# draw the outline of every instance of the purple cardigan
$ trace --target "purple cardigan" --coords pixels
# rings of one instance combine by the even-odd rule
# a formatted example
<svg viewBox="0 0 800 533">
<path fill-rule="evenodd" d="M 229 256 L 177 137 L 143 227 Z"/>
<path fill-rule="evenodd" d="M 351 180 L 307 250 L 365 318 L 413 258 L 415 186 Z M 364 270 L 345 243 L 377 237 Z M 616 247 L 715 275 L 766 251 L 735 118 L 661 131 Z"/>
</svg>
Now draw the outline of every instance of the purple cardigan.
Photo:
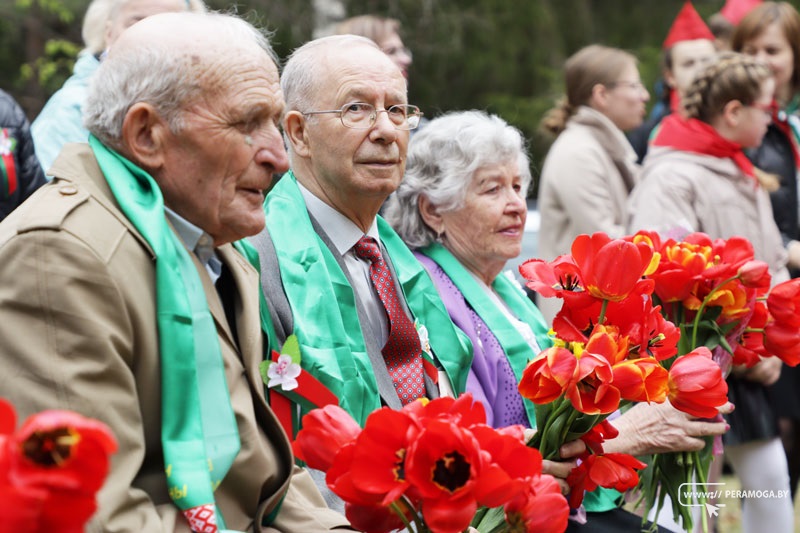
<svg viewBox="0 0 800 533">
<path fill-rule="evenodd" d="M 460 291 L 436 262 L 424 255 L 417 252 L 413 253 L 429 273 L 453 322 L 467 335 L 473 344 L 474 356 L 471 368 L 467 379 L 466 392 L 472 393 L 475 399 L 483 404 L 486 410 L 487 423 L 496 428 L 500 428 L 515 424 L 530 426 L 521 397 L 517 388 L 517 380 L 503 350 L 498 341 L 483 321 L 468 304 Z"/>
</svg>

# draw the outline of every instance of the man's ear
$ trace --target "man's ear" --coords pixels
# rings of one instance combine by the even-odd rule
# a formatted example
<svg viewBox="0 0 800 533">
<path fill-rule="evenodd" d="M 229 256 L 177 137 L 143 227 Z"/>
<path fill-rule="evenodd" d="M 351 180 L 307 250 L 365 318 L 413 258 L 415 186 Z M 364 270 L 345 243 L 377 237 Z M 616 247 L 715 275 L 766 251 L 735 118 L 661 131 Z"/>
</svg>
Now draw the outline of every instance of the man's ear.
<svg viewBox="0 0 800 533">
<path fill-rule="evenodd" d="M 732 128 L 737 126 L 739 123 L 745 110 L 745 106 L 738 100 L 732 100 L 725 105 L 721 113 L 721 117 L 723 121 L 727 126 Z"/>
<path fill-rule="evenodd" d="M 424 222 L 438 235 L 444 233 L 444 224 L 443 219 L 437 207 L 431 203 L 427 196 L 421 193 L 418 199 L 418 207 L 421 216 Z"/>
<path fill-rule="evenodd" d="M 171 134 L 168 124 L 158 113 L 152 105 L 140 102 L 133 105 L 129 110 L 124 119 L 122 129 L 122 142 L 128 152 L 135 162 L 151 172 L 158 170 L 164 165 L 165 145 L 167 136 Z"/>
<path fill-rule="evenodd" d="M 286 113 L 284 117 L 283 124 L 284 131 L 288 139 L 292 146 L 293 152 L 298 156 L 307 158 L 310 157 L 310 148 L 307 134 L 306 121 L 305 117 L 298 111 L 293 110 Z"/>
</svg>

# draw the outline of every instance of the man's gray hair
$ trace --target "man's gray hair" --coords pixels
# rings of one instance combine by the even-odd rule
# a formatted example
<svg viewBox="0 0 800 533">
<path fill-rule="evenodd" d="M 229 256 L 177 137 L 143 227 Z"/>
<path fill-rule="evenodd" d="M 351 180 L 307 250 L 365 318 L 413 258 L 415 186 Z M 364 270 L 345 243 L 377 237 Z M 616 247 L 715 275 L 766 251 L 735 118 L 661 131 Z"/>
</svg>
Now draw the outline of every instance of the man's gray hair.
<svg viewBox="0 0 800 533">
<path fill-rule="evenodd" d="M 303 112 L 307 112 L 314 103 L 316 95 L 315 90 L 320 82 L 320 70 L 327 57 L 327 50 L 336 49 L 357 45 L 362 46 L 368 46 L 379 49 L 374 42 L 362 36 L 348 35 L 333 35 L 310 41 L 298 48 L 291 54 L 286 63 L 281 78 L 281 86 L 285 101 L 287 111 L 295 110 Z"/>
<path fill-rule="evenodd" d="M 186 17 L 187 27 L 194 23 L 202 21 L 212 34 L 213 43 L 199 48 L 176 49 L 174 40 L 145 42 L 135 48 L 129 47 L 117 53 L 112 53 L 101 64 L 92 80 L 84 111 L 84 126 L 105 144 L 117 149 L 121 148 L 121 132 L 124 119 L 129 109 L 136 103 L 145 102 L 151 104 L 168 123 L 174 134 L 182 129 L 182 112 L 186 105 L 199 98 L 206 88 L 199 81 L 209 65 L 209 61 L 197 61 L 198 55 L 204 53 L 217 43 L 223 43 L 224 50 L 217 50 L 221 55 L 227 50 L 238 51 L 256 46 L 264 51 L 277 67 L 279 63 L 266 34 L 236 16 L 218 13 L 199 13 L 186 12 L 172 15 Z"/>
<path fill-rule="evenodd" d="M 464 206 L 467 190 L 477 170 L 489 165 L 517 162 L 522 180 L 522 196 L 526 195 L 531 179 L 526 143 L 520 131 L 497 116 L 480 111 L 463 111 L 447 113 L 433 120 L 412 137 L 408 152 L 405 176 L 398 189 L 388 200 L 384 216 L 410 248 L 420 248 L 432 243 L 437 237 L 436 232 L 426 224 L 421 215 L 418 205 L 420 196 L 424 195 L 441 213 L 458 210 Z"/>
</svg>

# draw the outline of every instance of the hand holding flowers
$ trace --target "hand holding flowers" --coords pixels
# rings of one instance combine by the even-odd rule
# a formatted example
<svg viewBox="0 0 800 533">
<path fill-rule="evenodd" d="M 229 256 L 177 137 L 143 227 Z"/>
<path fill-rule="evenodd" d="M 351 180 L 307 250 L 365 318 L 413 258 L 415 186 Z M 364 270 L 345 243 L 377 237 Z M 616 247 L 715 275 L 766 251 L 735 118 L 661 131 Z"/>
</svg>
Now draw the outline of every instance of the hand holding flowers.
<svg viewBox="0 0 800 533">
<path fill-rule="evenodd" d="M 537 411 L 544 456 L 563 439 L 579 436 L 614 410 L 632 402 L 663 402 L 667 397 L 674 407 L 696 417 L 715 417 L 726 402 L 727 387 L 724 378 L 731 362 L 751 366 L 772 353 L 792 365 L 800 361 L 800 352 L 797 315 L 791 312 L 800 302 L 800 291 L 796 282 L 778 285 L 763 303 L 771 280 L 765 263 L 754 260 L 752 245 L 741 237 L 714 241 L 702 234 L 691 234 L 681 241 L 669 240 L 663 243 L 655 233 L 643 232 L 616 240 L 603 234 L 581 235 L 574 241 L 571 254 L 549 263 L 533 259 L 519 267 L 529 287 L 546 297 L 561 297 L 565 303 L 552 324 L 557 344 L 533 360 L 520 385 L 520 391 L 538 404 Z M 668 454 L 656 456 L 640 484 L 646 507 L 661 506 L 665 494 L 672 495 L 676 516 L 683 516 L 684 526 L 691 529 L 691 515 L 676 503 L 679 484 L 706 479 L 711 447 L 705 455 Z M 618 476 L 616 487 L 630 487 L 632 476 Z M 586 457 L 587 470 L 600 461 Z M 578 471 L 573 478 L 580 483 L 585 475 Z"/>
</svg>

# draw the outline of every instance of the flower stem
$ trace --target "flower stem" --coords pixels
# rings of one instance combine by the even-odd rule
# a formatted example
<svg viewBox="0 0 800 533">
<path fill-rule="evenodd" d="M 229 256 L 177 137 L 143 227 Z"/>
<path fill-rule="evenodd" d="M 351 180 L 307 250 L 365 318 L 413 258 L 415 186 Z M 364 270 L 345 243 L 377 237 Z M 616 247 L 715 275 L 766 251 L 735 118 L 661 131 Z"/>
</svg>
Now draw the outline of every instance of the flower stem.
<svg viewBox="0 0 800 533">
<path fill-rule="evenodd" d="M 606 311 L 608 306 L 609 300 L 605 299 L 604 299 L 602 303 L 601 310 L 598 319 L 597 324 L 601 324 L 604 322 Z"/>
<path fill-rule="evenodd" d="M 733 276 L 716 285 L 703 300 L 700 307 L 697 312 L 693 324 L 691 349 L 697 348 L 697 334 L 700 321 L 705 309 L 711 298 L 720 288 L 729 282 L 735 280 L 739 276 Z"/>
</svg>

